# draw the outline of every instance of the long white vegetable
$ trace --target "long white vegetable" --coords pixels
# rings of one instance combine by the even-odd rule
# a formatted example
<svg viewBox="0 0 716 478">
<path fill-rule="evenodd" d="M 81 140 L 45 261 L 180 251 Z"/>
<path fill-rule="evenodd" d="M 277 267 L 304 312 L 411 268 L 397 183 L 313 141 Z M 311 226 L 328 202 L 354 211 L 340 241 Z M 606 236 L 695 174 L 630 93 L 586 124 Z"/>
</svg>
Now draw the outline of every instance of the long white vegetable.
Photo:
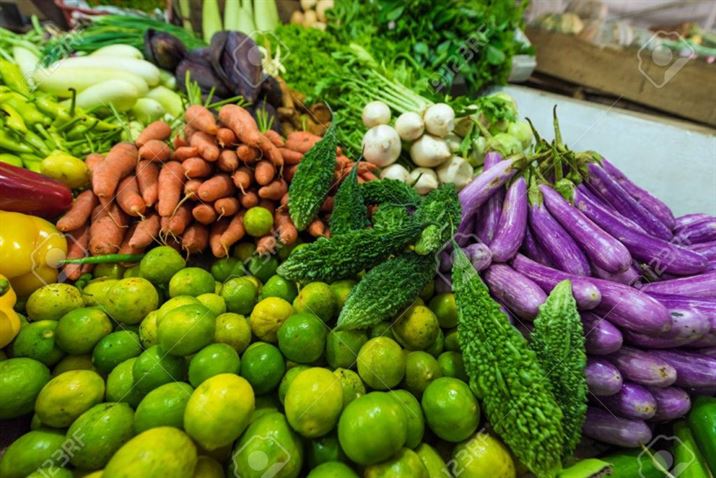
<svg viewBox="0 0 716 478">
<path fill-rule="evenodd" d="M 157 101 L 153 99 L 144 97 L 146 98 L 139 98 L 131 109 L 132 113 L 136 119 L 145 124 L 148 124 L 160 118 L 164 115 L 165 111 L 161 104 Z"/>
<path fill-rule="evenodd" d="M 99 56 L 86 56 L 84 57 L 78 57 L 68 58 L 49 66 L 49 70 L 57 68 L 68 69 L 72 68 L 79 69 L 95 68 L 99 69 L 118 70 L 124 72 L 131 73 L 140 77 L 146 82 L 148 86 L 154 86 L 159 83 L 160 75 L 159 68 L 147 61 L 128 58 L 123 58 Z"/>
<path fill-rule="evenodd" d="M 193 27 L 191 21 L 191 15 L 190 0 L 179 0 L 179 7 L 182 18 L 183 28 L 188 31 L 193 33 Z"/>
<path fill-rule="evenodd" d="M 254 7 L 255 7 L 254 14 L 254 22 L 258 30 L 263 31 L 273 31 L 280 23 L 277 6 L 275 0 L 259 0 Z"/>
<path fill-rule="evenodd" d="M 144 97 L 157 101 L 165 111 L 176 118 L 181 116 L 183 112 L 183 104 L 180 96 L 175 92 L 163 86 L 158 86 L 148 92 Z"/>
<path fill-rule="evenodd" d="M 40 90 L 62 98 L 68 98 L 72 96 L 70 88 L 74 88 L 78 93 L 98 83 L 114 79 L 130 82 L 137 90 L 139 95 L 146 94 L 149 89 L 146 82 L 140 77 L 128 72 L 110 68 L 93 67 L 89 68 L 81 68 L 67 67 L 63 64 L 55 68 L 37 69 L 33 75 L 33 79 Z"/>
<path fill-rule="evenodd" d="M 239 13 L 238 23 L 239 21 L 238 30 L 243 33 L 254 38 L 256 33 L 257 29 L 254 23 L 253 17 L 247 9 L 242 7 Z"/>
<path fill-rule="evenodd" d="M 88 110 L 98 107 L 105 106 L 111 103 L 114 108 L 119 111 L 126 111 L 132 108 L 138 99 L 139 95 L 134 85 L 126 81 L 117 79 L 101 82 L 96 84 L 79 93 L 76 98 L 76 105 L 81 108 Z"/>
<path fill-rule="evenodd" d="M 224 30 L 229 31 L 239 31 L 239 18 L 241 6 L 240 4 L 240 0 L 226 0 L 224 7 Z"/>
<path fill-rule="evenodd" d="M 32 51 L 20 46 L 14 46 L 12 49 L 13 57 L 14 61 L 19 67 L 23 75 L 29 83 L 34 84 L 32 77 L 34 73 L 37 69 L 39 64 L 39 59 Z"/>
<path fill-rule="evenodd" d="M 202 10 L 202 30 L 203 38 L 206 43 L 210 43 L 212 38 L 215 33 L 222 30 L 221 16 L 219 7 L 218 0 L 204 0 Z"/>
<path fill-rule="evenodd" d="M 116 44 L 114 45 L 109 45 L 98 49 L 90 54 L 90 56 L 106 56 L 126 58 L 131 58 L 139 60 L 144 60 L 143 53 L 138 49 L 130 45 L 122 44 Z"/>
</svg>

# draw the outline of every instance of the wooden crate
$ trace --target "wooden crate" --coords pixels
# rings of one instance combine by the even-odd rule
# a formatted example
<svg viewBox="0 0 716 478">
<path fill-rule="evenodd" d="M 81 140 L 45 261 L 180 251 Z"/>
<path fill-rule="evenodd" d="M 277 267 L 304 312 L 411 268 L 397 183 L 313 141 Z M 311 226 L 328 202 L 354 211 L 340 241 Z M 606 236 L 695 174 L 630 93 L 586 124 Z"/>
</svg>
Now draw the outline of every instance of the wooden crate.
<svg viewBox="0 0 716 478">
<path fill-rule="evenodd" d="M 527 35 L 535 47 L 537 56 L 537 72 L 599 90 L 656 109 L 711 126 L 716 126 L 716 64 L 709 64 L 700 59 L 691 60 L 673 70 L 668 81 L 664 81 L 667 68 L 661 68 L 651 61 L 651 52 L 634 49 L 619 49 L 594 45 L 573 36 L 536 29 L 527 29 Z"/>
</svg>

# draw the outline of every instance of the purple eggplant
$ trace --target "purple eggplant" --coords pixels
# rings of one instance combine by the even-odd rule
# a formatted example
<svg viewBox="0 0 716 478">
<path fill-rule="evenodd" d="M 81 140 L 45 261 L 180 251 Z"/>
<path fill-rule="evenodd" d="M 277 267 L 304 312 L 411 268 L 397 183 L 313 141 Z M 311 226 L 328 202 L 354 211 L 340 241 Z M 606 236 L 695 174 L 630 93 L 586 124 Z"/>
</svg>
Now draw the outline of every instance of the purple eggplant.
<svg viewBox="0 0 716 478">
<path fill-rule="evenodd" d="M 492 240 L 497 229 L 501 213 L 505 193 L 504 188 L 499 188 L 487 201 L 480 209 L 474 227 L 474 232 L 480 239 L 484 243 L 489 244 Z M 488 152 L 485 156 L 483 168 L 483 172 L 498 164 L 502 160 L 502 156 L 496 152 Z"/>
<path fill-rule="evenodd" d="M 687 249 L 652 236 L 643 232 L 630 220 L 620 216 L 597 203 L 582 184 L 575 190 L 575 206 L 587 217 L 622 243 L 636 259 L 652 264 L 659 269 L 659 272 L 668 272 L 682 275 L 699 273 L 706 267 L 706 260 L 703 256 Z M 594 261 L 595 266 L 603 268 Z"/>
<path fill-rule="evenodd" d="M 716 346 L 711 346 L 713 347 L 704 348 L 700 349 L 699 352 L 700 354 L 716 358 Z"/>
<path fill-rule="evenodd" d="M 592 355 L 605 355 L 613 353 L 619 350 L 623 343 L 623 336 L 619 329 L 617 328 L 607 320 L 602 318 L 595 314 L 588 312 L 582 312 L 581 316 L 584 328 L 585 342 L 586 351 Z"/>
<path fill-rule="evenodd" d="M 710 331 L 711 327 L 711 322 L 707 317 L 691 309 L 670 309 L 670 313 L 672 320 L 672 327 L 670 331 L 658 336 L 651 336 L 627 330 L 624 334 L 628 342 L 639 347 L 659 349 L 667 349 L 684 346 L 698 340 Z"/>
<path fill-rule="evenodd" d="M 713 219 L 715 217 L 710 215 L 702 213 L 692 213 L 681 216 L 675 220 L 675 224 L 674 231 L 678 232 L 687 227 L 705 220 Z"/>
<path fill-rule="evenodd" d="M 652 433 L 648 425 L 642 420 L 631 420 L 618 417 L 607 411 L 594 407 L 588 407 L 585 422 L 583 428 L 583 434 L 588 437 L 595 440 L 612 445 L 628 448 L 636 448 L 649 443 L 652 439 Z"/>
<path fill-rule="evenodd" d="M 625 285 L 592 277 L 591 282 L 598 287 L 602 295 L 602 300 L 596 310 L 598 314 L 614 323 L 615 325 L 646 334 L 660 334 L 671 329 L 671 318 L 666 308 L 660 302 L 646 294 L 634 288 Z"/>
<path fill-rule="evenodd" d="M 637 384 L 625 382 L 618 393 L 606 397 L 602 397 L 597 401 L 600 405 L 616 415 L 626 418 L 633 419 L 650 419 L 655 415 L 657 406 L 656 400 L 647 388 Z"/>
<path fill-rule="evenodd" d="M 525 232 L 525 237 L 520 251 L 529 258 L 541 264 L 549 267 L 553 267 L 553 263 L 541 245 L 536 242 L 533 233 L 528 225 Z"/>
<path fill-rule="evenodd" d="M 637 201 L 665 224 L 668 229 L 674 229 L 676 222 L 672 211 L 665 203 L 657 198 L 647 191 L 633 183 L 629 178 L 615 166 L 607 160 L 602 158 L 602 166 L 609 175 L 617 180 L 622 187 Z"/>
<path fill-rule="evenodd" d="M 493 295 L 502 303 L 504 304 L 520 318 L 529 319 L 533 319 L 539 313 L 539 306 L 545 302 L 546 298 L 545 292 L 534 282 L 505 264 L 492 264 L 485 272 L 483 277 Z"/>
<path fill-rule="evenodd" d="M 702 255 L 708 260 L 711 261 L 716 260 L 716 241 L 711 241 L 690 245 L 689 249 Z"/>
<path fill-rule="evenodd" d="M 651 352 L 644 351 L 630 347 L 623 347 L 618 351 L 606 357 L 615 364 L 622 374 L 624 378 L 641 385 L 659 387 L 667 387 L 673 384 L 677 379 L 677 371 L 670 363 Z"/>
<path fill-rule="evenodd" d="M 469 244 L 475 241 L 476 239 L 475 235 L 473 234 L 473 230 L 477 221 L 477 216 L 480 212 L 479 209 L 476 213 L 469 216 L 468 217 L 462 216 L 462 221 L 465 223 L 460 225 L 466 229 L 463 231 L 458 230 L 454 236 L 455 241 L 460 247 L 464 247 Z"/>
<path fill-rule="evenodd" d="M 647 209 L 631 196 L 620 184 L 617 180 L 613 178 L 601 167 L 595 163 L 588 164 L 589 175 L 586 180 L 590 187 L 594 189 L 599 195 L 616 209 L 619 213 L 635 222 L 649 234 L 664 240 L 669 240 L 673 235 L 670 229 Z"/>
<path fill-rule="evenodd" d="M 472 230 L 468 228 L 467 219 L 510 179 L 517 171 L 514 159 L 505 159 L 496 164 L 488 170 L 484 171 L 470 182 L 467 186 L 460 191 L 459 196 L 462 209 L 462 214 L 463 220 L 458 229 L 458 233 L 467 233 Z"/>
<path fill-rule="evenodd" d="M 690 349 L 696 349 L 700 353 L 705 348 L 709 348 L 716 347 L 716 333 L 713 328 L 711 331 L 695 341 L 689 343 L 686 347 Z"/>
<path fill-rule="evenodd" d="M 716 241 L 716 219 L 710 219 L 685 228 L 677 234 L 676 239 L 680 244 L 689 245 Z"/>
<path fill-rule="evenodd" d="M 694 352 L 690 352 L 673 350 L 655 350 L 650 353 L 668 363 L 677 371 L 676 385 L 689 389 L 693 387 L 712 387 L 716 386 L 716 358 Z"/>
<path fill-rule="evenodd" d="M 665 294 L 707 298 L 716 298 L 716 272 L 709 272 L 709 273 L 665 281 L 651 283 L 643 286 L 642 291 L 650 293 Z"/>
<path fill-rule="evenodd" d="M 598 287 L 588 279 L 568 274 L 564 272 L 545 266 L 534 261 L 519 253 L 511 263 L 513 268 L 539 285 L 545 291 L 550 291 L 560 282 L 566 279 L 572 280 L 572 291 L 578 306 L 579 310 L 589 310 L 593 309 L 599 305 L 602 299 L 602 295 Z"/>
<path fill-rule="evenodd" d="M 605 271 L 598 267 L 593 265 L 592 267 L 593 275 L 599 278 L 627 285 L 632 285 L 640 280 L 640 273 L 633 265 L 626 271 L 614 274 Z"/>
<path fill-rule="evenodd" d="M 621 373 L 613 364 L 606 360 L 601 358 L 589 357 L 585 369 L 585 374 L 589 392 L 596 396 L 601 397 L 609 396 L 618 393 L 623 383 L 623 379 Z"/>
<path fill-rule="evenodd" d="M 530 210 L 529 223 L 537 243 L 547 255 L 556 268 L 565 272 L 581 276 L 590 276 L 588 260 L 583 252 L 568 233 L 564 230 L 543 205 L 531 205 Z"/>
<path fill-rule="evenodd" d="M 527 195 L 527 187 L 524 178 L 519 178 L 510 186 L 505 197 L 497 230 L 495 232 L 494 237 L 489 246 L 492 253 L 492 257 L 495 262 L 506 262 L 510 260 L 514 257 L 523 241 L 526 229 L 528 204 Z"/>
<path fill-rule="evenodd" d="M 682 308 L 690 308 L 709 316 L 716 316 L 716 300 L 710 298 L 685 296 L 669 294 L 658 293 L 647 290 L 646 293 L 656 299 L 668 308 L 673 308 L 677 309 Z"/>
<path fill-rule="evenodd" d="M 493 258 L 493 254 L 490 248 L 481 242 L 476 242 L 478 243 L 471 244 L 464 248 L 464 251 L 477 271 L 482 271 L 486 269 L 491 265 Z"/>
<path fill-rule="evenodd" d="M 652 417 L 652 421 L 659 422 L 668 422 L 686 415 L 691 407 L 691 401 L 688 393 L 682 389 L 677 387 L 657 388 L 649 388 L 649 390 L 656 401 L 657 406 L 656 410 L 656 414 Z"/>
<path fill-rule="evenodd" d="M 592 263 L 611 273 L 625 271 L 630 267 L 632 260 L 629 252 L 623 244 L 597 226 L 580 211 L 569 204 L 562 196 L 549 186 L 542 184 L 539 188 L 543 195 L 547 208 L 552 215 L 572 237 L 586 254 Z"/>
</svg>

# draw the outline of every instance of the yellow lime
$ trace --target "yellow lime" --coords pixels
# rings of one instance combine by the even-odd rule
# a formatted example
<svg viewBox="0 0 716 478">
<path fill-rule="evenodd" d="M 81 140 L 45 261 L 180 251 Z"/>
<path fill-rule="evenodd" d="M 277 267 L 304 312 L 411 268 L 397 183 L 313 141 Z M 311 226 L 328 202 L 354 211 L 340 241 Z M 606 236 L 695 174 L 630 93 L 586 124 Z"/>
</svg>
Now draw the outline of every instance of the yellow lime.
<svg viewBox="0 0 716 478">
<path fill-rule="evenodd" d="M 112 324 L 107 315 L 100 309 L 96 307 L 90 308 L 79 308 L 67 313 L 59 320 L 55 333 L 55 340 L 58 346 L 67 353 L 75 355 L 84 354 L 91 352 L 97 342 L 112 331 Z"/>
<path fill-rule="evenodd" d="M 185 356 L 194 353 L 208 344 L 213 340 L 215 331 L 215 315 L 208 309 L 202 305 L 185 305 L 167 312 L 158 324 L 157 329 L 157 341 L 163 352 L 177 356 Z"/>
<path fill-rule="evenodd" d="M 508 449 L 495 437 L 485 432 L 479 432 L 470 439 L 456 446 L 454 450 L 451 465 L 454 464 L 454 470 L 461 470 L 461 476 L 465 478 L 516 478 L 515 464 Z"/>
<path fill-rule="evenodd" d="M 74 370 L 95 370 L 94 366 L 92 362 L 92 357 L 88 354 L 82 355 L 70 355 L 66 356 L 56 364 L 51 375 L 56 376 L 67 371 Z"/>
<path fill-rule="evenodd" d="M 309 312 L 314 314 L 321 318 L 324 322 L 330 322 L 333 318 L 338 310 L 335 296 L 329 285 L 323 282 L 311 282 L 303 287 L 293 302 L 294 309 L 299 312 Z"/>
<path fill-rule="evenodd" d="M 204 269 L 196 267 L 189 267 L 178 271 L 171 278 L 169 282 L 169 296 L 174 297 L 182 295 L 187 295 L 196 297 L 202 294 L 215 292 L 215 282 L 211 273 Z"/>
<path fill-rule="evenodd" d="M 278 391 L 278 397 L 282 405 L 284 403 L 286 394 L 291 383 L 296 376 L 303 371 L 308 369 L 311 367 L 304 365 L 298 365 L 288 369 L 281 380 L 279 384 Z"/>
<path fill-rule="evenodd" d="M 289 302 L 277 297 L 269 297 L 257 303 L 250 315 L 249 322 L 253 333 L 258 339 L 273 343 L 277 342 L 277 331 L 281 326 L 294 312 L 293 308 Z"/>
<path fill-rule="evenodd" d="M 51 283 L 43 286 L 34 291 L 27 300 L 25 307 L 27 314 L 32 321 L 47 320 L 57 320 L 68 312 L 84 305 L 80 291 L 75 287 L 71 285 L 62 283 Z"/>
<path fill-rule="evenodd" d="M 445 332 L 445 350 L 450 351 L 454 351 L 459 352 L 460 350 L 457 329 L 452 329 Z"/>
<path fill-rule="evenodd" d="M 208 456 L 199 456 L 194 472 L 193 478 L 224 478 L 224 473 L 222 465 L 216 460 Z"/>
<path fill-rule="evenodd" d="M 152 249 L 146 253 L 140 262 L 139 267 L 139 275 L 158 285 L 167 284 L 173 275 L 185 267 L 185 260 L 177 250 L 169 246 L 160 246 Z"/>
<path fill-rule="evenodd" d="M 108 315 L 113 319 L 124 324 L 137 324 L 150 312 L 158 308 L 159 298 L 157 291 L 149 281 L 140 277 L 133 277 L 119 280 L 108 292 L 103 306 Z"/>
<path fill-rule="evenodd" d="M 359 478 L 359 475 L 347 465 L 341 462 L 332 461 L 330 462 L 325 462 L 312 469 L 307 476 L 307 478 Z"/>
<path fill-rule="evenodd" d="M 364 471 L 364 478 L 400 478 L 404 477 L 419 478 L 429 478 L 428 472 L 417 454 L 413 451 L 407 448 L 403 448 L 392 458 L 384 462 L 369 466 Z"/>
<path fill-rule="evenodd" d="M 414 395 L 405 390 L 393 390 L 388 393 L 401 404 L 405 413 L 407 421 L 407 433 L 405 446 L 412 449 L 416 447 L 422 442 L 425 428 L 425 423 L 423 413 L 420 404 Z"/>
<path fill-rule="evenodd" d="M 336 306 L 339 311 L 343 306 L 353 288 L 356 284 L 356 280 L 347 279 L 345 280 L 341 280 L 331 283 L 330 287 L 334 295 L 336 302 Z"/>
<path fill-rule="evenodd" d="M 414 450 L 419 457 L 426 469 L 428 473 L 429 478 L 437 478 L 449 476 L 451 475 L 449 470 L 446 464 L 436 450 L 426 443 L 422 443 Z"/>
<path fill-rule="evenodd" d="M 103 277 L 113 279 L 119 279 L 123 277 L 124 272 L 124 268 L 120 264 L 116 263 L 107 263 L 103 264 L 96 264 L 91 274 L 96 278 L 99 278 Z"/>
<path fill-rule="evenodd" d="M 383 390 L 390 389 L 398 385 L 403 378 L 405 371 L 405 356 L 399 344 L 387 337 L 377 337 L 367 341 L 361 348 L 358 355 L 357 362 L 358 373 L 365 383 L 370 387 L 377 390 Z"/>
<path fill-rule="evenodd" d="M 342 368 L 336 368 L 333 373 L 340 379 L 343 393 L 343 406 L 344 408 L 352 401 L 360 396 L 365 394 L 366 392 L 365 386 L 359 375 L 353 370 Z"/>
<path fill-rule="evenodd" d="M 343 390 L 339 378 L 326 368 L 314 367 L 302 372 L 291 382 L 286 395 L 284 404 L 288 421 L 292 428 L 302 435 L 310 438 L 322 436 L 329 432 L 335 426 L 342 409 Z"/>
<path fill-rule="evenodd" d="M 228 312 L 217 316 L 215 323 L 215 330 L 214 341 L 220 343 L 225 343 L 229 345 L 239 353 L 243 352 L 249 344 L 251 340 L 251 328 L 247 320 L 244 316 L 234 313 Z"/>
<path fill-rule="evenodd" d="M 58 428 L 67 427 L 81 414 L 104 399 L 105 387 L 104 381 L 97 373 L 87 370 L 74 370 L 66 372 L 51 379 L 41 390 L 37 397 L 35 405 L 35 411 L 43 424 Z"/>
<path fill-rule="evenodd" d="M 140 324 L 138 332 L 141 344 L 145 349 L 151 346 L 157 344 L 157 323 L 160 309 L 155 311 L 150 312 Z"/>
<path fill-rule="evenodd" d="M 254 237 L 260 237 L 269 233 L 273 227 L 273 214 L 268 209 L 261 207 L 252 207 L 246 211 L 243 222 L 247 234 Z"/>
<path fill-rule="evenodd" d="M 326 345 L 326 359 L 330 367 L 334 369 L 339 368 L 354 368 L 356 364 L 358 353 L 361 347 L 367 342 L 368 338 L 365 331 L 351 330 L 331 330 L 327 336 Z"/>
<path fill-rule="evenodd" d="M 393 332 L 397 340 L 408 349 L 413 350 L 424 350 L 434 343 L 438 335 L 439 329 L 438 319 L 435 315 L 429 308 L 422 305 L 414 305 L 402 314 L 393 326 Z"/>
<path fill-rule="evenodd" d="M 226 305 L 225 301 L 219 294 L 213 293 L 205 293 L 207 294 L 202 294 L 197 297 L 198 301 L 207 308 L 215 315 L 219 315 L 226 312 Z"/>
</svg>

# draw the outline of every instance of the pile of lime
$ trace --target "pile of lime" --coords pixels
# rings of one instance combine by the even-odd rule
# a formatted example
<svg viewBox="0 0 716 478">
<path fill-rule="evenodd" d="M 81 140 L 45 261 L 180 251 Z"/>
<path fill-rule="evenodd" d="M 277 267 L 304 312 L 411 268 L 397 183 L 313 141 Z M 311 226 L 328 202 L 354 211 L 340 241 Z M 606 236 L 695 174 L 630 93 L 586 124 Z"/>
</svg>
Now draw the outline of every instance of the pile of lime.
<svg viewBox="0 0 716 478">
<path fill-rule="evenodd" d="M 336 319 L 355 281 L 295 284 L 275 274 L 280 257 L 256 257 L 250 245 L 239 244 L 233 256 L 216 261 L 210 268 L 188 267 L 181 255 L 168 246 L 150 250 L 138 266 L 130 269 L 106 268 L 107 276 L 90 280 L 81 290 L 69 284 L 51 284 L 37 290 L 26 302 L 26 319 L 16 339 L 0 355 L 0 420 L 31 416 L 31 429 L 10 444 L 0 460 L 0 478 L 51 477 L 119 478 L 323 477 L 411 477 L 514 478 L 516 465 L 504 445 L 491 434 L 480 430 L 480 404 L 468 383 L 458 345 L 455 297 L 450 293 L 436 294 L 427 286 L 419 300 L 393 320 L 365 330 L 336 330 Z"/>
</svg>

